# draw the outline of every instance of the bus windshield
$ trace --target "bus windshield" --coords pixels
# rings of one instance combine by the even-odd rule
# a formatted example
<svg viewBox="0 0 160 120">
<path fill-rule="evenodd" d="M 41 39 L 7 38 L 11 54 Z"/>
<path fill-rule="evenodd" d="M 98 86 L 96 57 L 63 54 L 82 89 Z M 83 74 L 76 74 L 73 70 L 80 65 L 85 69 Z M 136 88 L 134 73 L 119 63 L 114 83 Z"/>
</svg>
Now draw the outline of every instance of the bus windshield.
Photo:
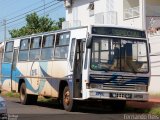
<svg viewBox="0 0 160 120">
<path fill-rule="evenodd" d="M 142 40 L 117 38 L 113 38 L 109 37 L 110 38 L 104 37 L 94 36 L 92 42 L 91 62 L 90 66 L 91 70 L 98 71 L 111 71 L 126 72 L 141 73 L 145 73 L 149 71 L 147 46 L 147 42 L 146 40 Z"/>
</svg>

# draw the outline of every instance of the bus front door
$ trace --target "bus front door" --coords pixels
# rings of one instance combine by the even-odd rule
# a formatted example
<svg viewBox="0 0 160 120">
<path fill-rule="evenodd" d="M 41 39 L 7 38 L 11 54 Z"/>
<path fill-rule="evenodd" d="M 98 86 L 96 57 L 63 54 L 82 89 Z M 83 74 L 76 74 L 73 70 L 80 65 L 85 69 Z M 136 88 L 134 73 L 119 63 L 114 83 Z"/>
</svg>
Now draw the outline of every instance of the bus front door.
<svg viewBox="0 0 160 120">
<path fill-rule="evenodd" d="M 83 55 L 84 49 L 83 51 L 84 46 L 83 45 L 83 41 L 82 39 L 78 39 L 76 43 L 75 55 L 74 60 L 73 76 L 74 80 L 74 97 L 78 98 L 82 97 L 81 91 L 82 87 L 82 71 L 83 59 Z"/>
</svg>

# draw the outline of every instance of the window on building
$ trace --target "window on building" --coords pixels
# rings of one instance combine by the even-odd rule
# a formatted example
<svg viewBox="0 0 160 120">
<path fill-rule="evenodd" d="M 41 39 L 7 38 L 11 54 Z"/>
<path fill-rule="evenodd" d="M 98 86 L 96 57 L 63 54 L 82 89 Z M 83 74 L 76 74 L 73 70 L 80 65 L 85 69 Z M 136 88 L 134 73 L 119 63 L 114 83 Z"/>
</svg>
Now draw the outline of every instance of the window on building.
<svg viewBox="0 0 160 120">
<path fill-rule="evenodd" d="M 63 33 L 57 34 L 56 39 L 55 54 L 55 58 L 60 59 L 66 59 L 68 56 L 69 44 L 70 38 L 70 34 L 68 31 L 67 33 Z"/>
<path fill-rule="evenodd" d="M 28 55 L 29 45 L 30 39 L 28 38 L 24 39 L 22 39 L 20 43 L 19 57 L 19 59 L 18 57 L 19 61 L 24 61 L 28 60 Z"/>
<path fill-rule="evenodd" d="M 124 6 L 123 4 L 124 8 L 124 19 L 126 20 L 127 19 L 131 19 L 137 17 L 139 17 L 140 13 L 139 8 L 139 0 L 124 0 L 123 2 Z"/>
<path fill-rule="evenodd" d="M 43 38 L 42 46 L 41 57 L 42 60 L 51 60 L 53 57 L 53 50 L 55 38 L 55 35 L 51 34 L 53 35 L 45 35 Z"/>
<path fill-rule="evenodd" d="M 40 59 L 40 55 L 41 41 L 42 37 L 35 37 L 31 38 L 30 50 L 29 55 L 29 60 L 33 61 L 34 60 L 39 60 Z"/>
<path fill-rule="evenodd" d="M 2 61 L 7 62 L 11 63 L 12 62 L 13 50 L 14 42 L 12 40 L 11 42 L 7 42 L 6 44 L 4 56 L 4 60 Z"/>
</svg>

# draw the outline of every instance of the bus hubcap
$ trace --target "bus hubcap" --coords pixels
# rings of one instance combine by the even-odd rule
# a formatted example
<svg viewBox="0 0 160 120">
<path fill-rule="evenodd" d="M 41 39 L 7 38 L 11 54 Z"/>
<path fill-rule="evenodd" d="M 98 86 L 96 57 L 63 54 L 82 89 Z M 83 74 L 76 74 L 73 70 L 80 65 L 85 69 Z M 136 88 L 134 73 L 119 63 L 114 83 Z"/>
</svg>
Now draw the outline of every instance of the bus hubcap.
<svg viewBox="0 0 160 120">
<path fill-rule="evenodd" d="M 69 105 L 70 101 L 70 95 L 69 91 L 66 91 L 64 95 L 64 103 L 67 105 Z"/>
<path fill-rule="evenodd" d="M 21 91 L 21 97 L 20 95 L 22 102 L 24 100 L 25 92 L 25 90 L 23 88 Z"/>
</svg>

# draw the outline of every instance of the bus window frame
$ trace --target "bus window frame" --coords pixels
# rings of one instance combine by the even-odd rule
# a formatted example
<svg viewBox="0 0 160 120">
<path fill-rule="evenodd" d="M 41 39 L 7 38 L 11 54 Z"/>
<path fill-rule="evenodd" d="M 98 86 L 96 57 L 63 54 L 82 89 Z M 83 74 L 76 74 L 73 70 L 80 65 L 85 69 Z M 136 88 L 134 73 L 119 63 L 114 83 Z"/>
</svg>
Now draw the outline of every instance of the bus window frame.
<svg viewBox="0 0 160 120">
<path fill-rule="evenodd" d="M 147 38 L 137 38 L 123 37 L 112 36 L 104 35 L 93 35 L 92 38 L 91 43 L 91 47 L 93 43 L 93 37 L 98 37 L 111 38 L 115 38 L 122 39 L 120 41 L 123 39 L 133 40 L 140 41 L 144 41 L 146 43 L 146 47 L 147 59 L 148 71 L 146 72 L 137 72 L 135 73 L 142 74 L 146 74 L 150 72 L 149 68 L 150 70 L 150 65 L 149 61 L 150 63 L 149 56 L 149 51 L 148 47 L 149 49 Z M 108 71 L 111 72 L 122 72 L 131 73 L 133 72 L 125 71 L 121 71 L 121 69 L 120 67 L 120 71 Z M 89 69 L 92 71 L 96 71 L 97 70 L 92 70 L 91 67 L 91 61 L 90 59 Z M 90 54 L 91 57 L 92 55 L 91 56 L 92 53 L 92 49 L 90 48 L 88 49 L 91 49 Z M 105 71 L 103 70 L 98 70 L 101 71 Z"/>
<path fill-rule="evenodd" d="M 47 34 L 42 36 L 41 44 L 41 48 L 40 59 L 41 61 L 45 61 L 50 60 L 48 61 L 53 60 L 54 56 L 55 43 L 56 39 L 56 34 L 54 33 L 50 33 L 52 34 Z M 45 39 L 43 39 L 47 36 L 53 36 L 54 39 L 53 44 L 52 46 L 47 47 L 43 47 L 43 43 Z M 42 59 L 42 51 L 45 49 L 49 49 L 47 48 L 51 49 L 52 47 L 52 54 L 51 52 L 52 56 L 51 59 Z"/>
<path fill-rule="evenodd" d="M 12 63 L 13 59 L 13 55 L 14 45 L 14 41 L 7 41 L 6 43 L 5 41 L 5 46 L 3 54 L 3 63 Z M 12 54 L 10 61 L 5 61 L 5 54 L 8 53 L 12 53 L 11 56 Z M 12 47 L 12 51 L 6 51 L 7 47 L 8 42 L 9 43 L 13 43 Z"/>
<path fill-rule="evenodd" d="M 71 32 L 69 31 L 63 31 L 65 32 L 60 32 L 55 34 L 55 39 L 56 37 L 55 41 L 54 54 L 54 60 L 67 60 L 69 56 L 70 52 L 69 54 L 70 50 L 71 36 Z M 57 36 L 62 34 L 66 34 L 64 33 L 68 33 L 69 37 L 69 41 L 68 44 L 64 45 L 56 45 L 57 41 Z M 68 47 L 67 56 L 66 58 L 62 58 L 58 57 L 55 56 L 56 52 L 55 54 L 56 50 L 56 47 L 66 47 L 64 46 Z"/>
<path fill-rule="evenodd" d="M 41 36 L 32 36 L 30 39 L 29 52 L 29 56 L 28 61 L 39 61 L 41 56 L 41 51 L 43 38 L 43 35 L 39 35 Z M 38 48 L 31 48 L 32 41 L 36 38 L 40 38 L 40 44 Z M 37 58 L 31 59 L 30 58 L 30 54 L 32 50 L 38 50 L 39 48 L 39 56 Z"/>
<path fill-rule="evenodd" d="M 29 54 L 30 46 L 31 38 L 29 36 L 28 38 L 24 38 L 20 40 L 20 45 L 18 53 L 18 62 L 28 61 L 29 59 Z M 27 60 L 20 60 L 19 57 L 21 51 L 28 51 L 28 55 L 27 53 L 28 57 Z M 21 45 L 23 40 L 26 40 L 27 39 L 29 43 L 28 44 L 28 49 L 21 49 Z"/>
</svg>

